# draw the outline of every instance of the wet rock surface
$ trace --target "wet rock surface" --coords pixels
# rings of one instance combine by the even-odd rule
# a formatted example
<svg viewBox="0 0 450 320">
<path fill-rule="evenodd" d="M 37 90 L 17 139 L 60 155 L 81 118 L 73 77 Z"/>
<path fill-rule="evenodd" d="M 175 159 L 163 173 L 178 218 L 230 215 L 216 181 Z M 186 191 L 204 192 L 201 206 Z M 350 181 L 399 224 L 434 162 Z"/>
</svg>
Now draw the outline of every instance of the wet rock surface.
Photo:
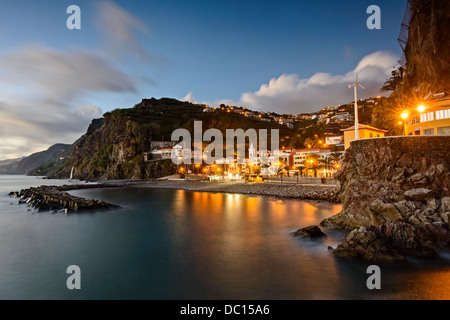
<svg viewBox="0 0 450 320">
<path fill-rule="evenodd" d="M 69 194 L 67 191 L 71 190 L 97 188 L 112 187 L 110 186 L 95 184 L 96 185 L 47 186 L 43 186 L 32 188 L 22 190 L 18 192 L 12 192 L 8 195 L 19 198 L 18 204 L 27 204 L 37 211 L 58 211 L 63 210 L 69 212 L 78 212 L 95 210 L 120 208 L 121 207 L 104 201 L 100 201 L 93 199 L 86 199 Z"/>
<path fill-rule="evenodd" d="M 311 226 L 303 228 L 302 228 L 292 233 L 292 235 L 297 236 L 304 238 L 318 238 L 326 236 L 326 234 L 322 232 L 322 230 L 317 226 Z"/>
</svg>

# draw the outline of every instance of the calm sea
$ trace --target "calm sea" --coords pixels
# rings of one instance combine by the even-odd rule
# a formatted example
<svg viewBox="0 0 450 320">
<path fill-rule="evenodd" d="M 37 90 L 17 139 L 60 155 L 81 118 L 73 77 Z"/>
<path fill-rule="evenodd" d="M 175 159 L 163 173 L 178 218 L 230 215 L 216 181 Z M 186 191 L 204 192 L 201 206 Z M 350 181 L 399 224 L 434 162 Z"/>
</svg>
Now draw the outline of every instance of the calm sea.
<svg viewBox="0 0 450 320">
<path fill-rule="evenodd" d="M 371 291 L 366 287 L 368 263 L 337 259 L 327 249 L 328 245 L 335 247 L 345 234 L 327 229 L 328 238 L 316 240 L 304 240 L 292 237 L 289 233 L 301 227 L 317 224 L 322 220 L 340 211 L 340 205 L 317 202 L 296 201 L 254 196 L 194 192 L 166 189 L 109 189 L 79 190 L 72 193 L 80 196 L 105 200 L 123 206 L 118 210 L 69 215 L 27 212 L 26 205 L 16 205 L 17 199 L 9 197 L 7 193 L 26 187 L 44 184 L 65 184 L 64 180 L 46 180 L 22 176 L 0 176 L 0 299 L 450 299 L 450 256 L 444 254 L 436 261 L 411 261 L 405 266 L 381 266 L 381 290 Z M 81 269 L 81 290 L 68 290 L 66 286 L 67 275 L 66 270 L 69 265 L 78 265 Z"/>
</svg>

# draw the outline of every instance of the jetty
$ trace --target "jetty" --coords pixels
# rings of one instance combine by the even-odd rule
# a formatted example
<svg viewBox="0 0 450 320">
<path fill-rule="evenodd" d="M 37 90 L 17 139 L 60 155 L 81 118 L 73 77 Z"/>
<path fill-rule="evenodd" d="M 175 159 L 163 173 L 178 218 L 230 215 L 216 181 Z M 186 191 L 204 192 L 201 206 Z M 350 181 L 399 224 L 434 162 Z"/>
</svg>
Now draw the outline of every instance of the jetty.
<svg viewBox="0 0 450 320">
<path fill-rule="evenodd" d="M 27 204 L 39 212 L 47 210 L 53 212 L 61 211 L 68 212 L 77 212 L 107 209 L 115 209 L 120 208 L 120 206 L 102 201 L 91 199 L 87 199 L 71 195 L 66 191 L 82 189 L 105 188 L 117 187 L 113 185 L 95 184 L 90 185 L 74 185 L 52 186 L 43 186 L 24 189 L 18 192 L 12 192 L 8 195 L 19 198 L 18 204 Z"/>
</svg>

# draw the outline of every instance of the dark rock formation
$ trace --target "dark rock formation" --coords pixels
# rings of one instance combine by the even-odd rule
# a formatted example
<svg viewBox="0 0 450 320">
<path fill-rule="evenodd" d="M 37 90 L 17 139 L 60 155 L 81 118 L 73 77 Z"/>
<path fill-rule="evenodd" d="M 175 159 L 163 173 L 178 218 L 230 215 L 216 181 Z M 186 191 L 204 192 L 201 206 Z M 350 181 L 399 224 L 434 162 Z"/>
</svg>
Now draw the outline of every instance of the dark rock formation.
<svg viewBox="0 0 450 320">
<path fill-rule="evenodd" d="M 314 238 L 326 236 L 326 234 L 322 232 L 322 230 L 317 226 L 311 226 L 303 228 L 302 228 L 292 233 L 292 235 L 301 237 L 306 238 Z"/>
<path fill-rule="evenodd" d="M 410 0 L 411 4 L 408 38 L 405 53 L 407 64 L 406 85 L 410 88 L 422 88 L 426 94 L 430 90 L 433 92 L 450 91 L 450 57 L 450 45 L 449 41 L 450 37 L 450 2 L 447 0 Z"/>
<path fill-rule="evenodd" d="M 436 253 L 435 249 L 450 248 L 450 232 L 448 229 L 448 224 L 430 223 L 417 224 L 413 223 L 408 220 L 403 220 L 392 223 L 388 223 L 378 226 L 371 226 L 361 227 L 352 231 L 343 240 L 334 251 L 334 254 L 341 257 L 356 257 L 366 261 L 375 262 L 401 262 L 405 261 L 405 255 L 414 257 L 425 258 L 431 258 L 435 257 Z"/>
<path fill-rule="evenodd" d="M 34 188 L 24 189 L 19 192 L 11 193 L 16 197 L 20 198 L 17 204 L 22 204 L 26 203 L 38 211 L 47 210 L 52 211 L 63 210 L 80 212 L 81 211 L 119 208 L 119 206 L 102 201 L 98 201 L 93 199 L 86 199 L 74 196 L 66 192 L 69 190 L 91 188 L 97 188 L 106 187 L 103 185 L 81 185 L 79 186 L 64 186 L 60 187 L 56 186 L 43 186 Z"/>
<path fill-rule="evenodd" d="M 87 130 L 86 134 L 89 135 L 94 133 L 94 132 L 102 127 L 105 121 L 104 118 L 100 118 L 96 119 L 93 119 Z"/>
<path fill-rule="evenodd" d="M 352 256 L 371 261 L 399 261 L 404 259 L 404 255 L 423 257 L 432 257 L 436 249 L 450 248 L 449 218 L 450 214 L 450 137 L 442 136 L 424 136 L 420 137 L 400 137 L 360 140 L 353 142 L 345 154 L 342 170 L 336 176 L 340 184 L 341 198 L 343 206 L 343 212 L 321 222 L 322 226 L 341 229 L 353 230 L 334 251 L 338 256 Z"/>
</svg>

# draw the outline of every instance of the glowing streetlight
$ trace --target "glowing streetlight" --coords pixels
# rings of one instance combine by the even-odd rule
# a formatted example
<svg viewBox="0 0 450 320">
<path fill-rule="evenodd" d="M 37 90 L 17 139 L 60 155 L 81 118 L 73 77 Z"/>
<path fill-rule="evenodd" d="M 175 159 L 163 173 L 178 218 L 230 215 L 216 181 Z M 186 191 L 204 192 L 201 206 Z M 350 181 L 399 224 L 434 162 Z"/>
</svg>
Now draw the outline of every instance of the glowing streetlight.
<svg viewBox="0 0 450 320">
<path fill-rule="evenodd" d="M 410 114 L 406 111 L 403 111 L 401 115 L 402 120 L 403 119 L 407 119 L 409 115 Z"/>
<path fill-rule="evenodd" d="M 419 105 L 417 109 L 418 111 L 422 113 L 423 112 L 427 109 L 426 108 L 424 105 Z"/>
</svg>

